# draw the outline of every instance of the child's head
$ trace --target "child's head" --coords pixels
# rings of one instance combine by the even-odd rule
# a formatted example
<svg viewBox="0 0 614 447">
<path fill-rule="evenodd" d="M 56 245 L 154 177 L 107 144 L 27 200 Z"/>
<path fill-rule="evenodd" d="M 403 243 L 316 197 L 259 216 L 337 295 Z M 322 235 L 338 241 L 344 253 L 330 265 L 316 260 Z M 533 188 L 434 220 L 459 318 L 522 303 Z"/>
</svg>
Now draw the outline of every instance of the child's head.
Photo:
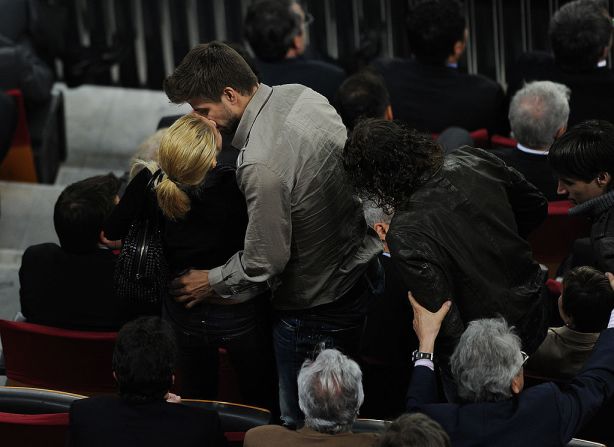
<svg viewBox="0 0 614 447">
<path fill-rule="evenodd" d="M 614 307 L 614 293 L 605 274 L 591 267 L 583 266 L 574 268 L 565 275 L 563 282 L 563 292 L 559 299 L 559 311 L 564 322 L 571 328 L 579 332 L 593 333 L 602 331 L 607 326 L 611 312 Z"/>
</svg>

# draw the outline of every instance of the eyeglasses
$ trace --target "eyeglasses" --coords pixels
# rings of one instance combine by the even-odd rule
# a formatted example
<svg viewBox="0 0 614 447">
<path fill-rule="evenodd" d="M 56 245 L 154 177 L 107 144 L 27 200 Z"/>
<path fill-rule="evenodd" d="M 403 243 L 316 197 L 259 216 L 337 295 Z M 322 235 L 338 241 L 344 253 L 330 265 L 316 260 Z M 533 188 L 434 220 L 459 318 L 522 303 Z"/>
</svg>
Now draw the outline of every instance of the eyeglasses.
<svg viewBox="0 0 614 447">
<path fill-rule="evenodd" d="M 523 351 L 520 351 L 523 361 L 522 364 L 523 367 L 525 365 L 529 358 L 529 355 Z"/>
</svg>

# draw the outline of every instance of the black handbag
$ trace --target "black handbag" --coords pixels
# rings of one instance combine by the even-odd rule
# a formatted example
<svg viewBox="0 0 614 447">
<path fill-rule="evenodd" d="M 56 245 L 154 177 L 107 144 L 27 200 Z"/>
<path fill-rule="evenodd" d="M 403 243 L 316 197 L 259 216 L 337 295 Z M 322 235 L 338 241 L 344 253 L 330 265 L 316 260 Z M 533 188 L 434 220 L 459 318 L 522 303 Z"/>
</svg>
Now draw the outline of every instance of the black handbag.
<svg viewBox="0 0 614 447">
<path fill-rule="evenodd" d="M 131 316 L 160 314 L 162 301 L 168 292 L 169 269 L 163 246 L 160 216 L 153 188 L 156 181 L 162 173 L 159 169 L 152 176 L 146 187 L 145 198 L 141 213 L 132 222 L 126 236 L 123 240 L 122 248 L 116 264 L 114 278 L 114 286 L 116 295 L 126 307 L 128 312 Z"/>
</svg>

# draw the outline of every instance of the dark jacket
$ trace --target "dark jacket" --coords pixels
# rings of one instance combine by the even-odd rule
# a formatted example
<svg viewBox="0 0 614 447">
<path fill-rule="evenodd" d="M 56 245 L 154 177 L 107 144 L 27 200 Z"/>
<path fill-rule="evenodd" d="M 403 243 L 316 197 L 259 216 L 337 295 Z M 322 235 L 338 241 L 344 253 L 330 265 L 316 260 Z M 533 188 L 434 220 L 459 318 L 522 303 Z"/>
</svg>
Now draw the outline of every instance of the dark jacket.
<svg viewBox="0 0 614 447">
<path fill-rule="evenodd" d="M 545 197 L 518 172 L 504 164 L 499 158 L 480 149 L 462 147 L 447 156 L 441 169 L 412 195 L 407 204 L 395 212 L 387 238 L 393 261 L 406 286 L 420 302 L 432 311 L 437 310 L 446 299 L 452 299 L 454 304 L 444 322 L 437 346 L 438 353 L 450 354 L 467 323 L 473 319 L 502 316 L 518 329 L 525 350 L 533 352 L 544 338 L 547 330 L 546 307 L 541 297 L 544 276 L 538 263 L 534 261 L 526 236 L 546 218 L 547 204 Z"/>
<path fill-rule="evenodd" d="M 395 118 L 403 121 L 420 131 L 440 133 L 448 127 L 457 126 L 472 131 L 482 128 L 487 128 L 491 134 L 496 133 L 506 134 L 509 126 L 507 119 L 507 104 L 503 90 L 499 84 L 483 76 L 463 73 L 455 68 L 424 64 L 412 59 L 386 59 L 376 61 L 373 65 L 383 76 L 390 95 L 391 104 Z"/>
<path fill-rule="evenodd" d="M 91 252 L 80 254 L 69 253 L 53 242 L 30 246 L 24 253 L 19 273 L 21 310 L 28 322 L 70 329 L 113 331 L 118 330 L 126 320 L 120 301 L 115 295 L 113 289 L 113 276 L 117 257 L 108 249 L 96 249 Z"/>
<path fill-rule="evenodd" d="M 198 408 L 161 401 L 142 403 L 129 403 L 115 396 L 100 396 L 73 401 L 70 411 L 69 447 L 85 446 L 90 447 L 103 446 L 126 447 L 168 447 L 172 446 L 217 447 L 226 445 L 217 413 Z"/>
<path fill-rule="evenodd" d="M 256 64 L 259 71 L 259 81 L 271 86 L 296 83 L 301 84 L 310 88 L 324 96 L 331 102 L 332 102 L 339 87 L 345 78 L 345 74 L 344 70 L 337 66 L 332 64 L 317 60 L 308 59 L 303 57 L 297 57 L 282 60 L 277 62 L 265 62 L 260 60 L 256 60 Z"/>
<path fill-rule="evenodd" d="M 497 402 L 454 404 L 437 404 L 437 386 L 434 372 L 424 366 L 415 366 L 408 394 L 408 410 L 423 412 L 440 424 L 449 435 L 454 446 L 508 446 L 541 447 L 566 445 L 577 432 L 614 393 L 614 329 L 607 329 L 601 335 L 590 358 L 582 372 L 573 380 L 568 388 L 561 389 L 553 383 L 547 383 L 524 390 L 517 397 Z"/>
<path fill-rule="evenodd" d="M 590 239 L 592 254 L 594 261 L 594 267 L 605 272 L 614 272 L 614 190 L 603 195 L 590 200 L 571 209 L 568 214 L 578 216 L 587 216 L 592 220 L 592 224 L 590 234 Z"/>
<path fill-rule="evenodd" d="M 505 163 L 514 168 L 524 175 L 526 179 L 540 190 L 544 194 L 548 201 L 564 200 L 564 196 L 557 194 L 558 178 L 550 166 L 547 155 L 530 154 L 522 151 L 516 148 L 497 148 L 490 151 L 501 158 Z"/>
<path fill-rule="evenodd" d="M 569 127 L 589 119 L 601 119 L 614 122 L 614 109 L 612 105 L 614 101 L 614 73 L 609 67 L 598 67 L 585 71 L 573 71 L 563 68 L 556 64 L 553 56 L 547 53 L 539 52 L 522 54 L 516 64 L 512 65 L 508 74 L 508 94 L 510 98 L 527 82 L 538 80 L 547 80 L 564 84 L 571 89 L 570 106 L 570 113 L 568 123 Z"/>
</svg>

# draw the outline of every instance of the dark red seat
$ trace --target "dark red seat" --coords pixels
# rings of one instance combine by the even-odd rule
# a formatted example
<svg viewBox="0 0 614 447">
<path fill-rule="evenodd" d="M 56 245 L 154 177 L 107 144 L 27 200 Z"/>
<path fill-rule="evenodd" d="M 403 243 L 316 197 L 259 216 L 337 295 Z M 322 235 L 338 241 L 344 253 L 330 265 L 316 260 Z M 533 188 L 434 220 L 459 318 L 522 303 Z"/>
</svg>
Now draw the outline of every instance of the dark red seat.
<svg viewBox="0 0 614 447">
<path fill-rule="evenodd" d="M 500 147 L 509 148 L 516 148 L 517 144 L 517 142 L 515 139 L 498 135 L 497 134 L 492 136 L 491 141 L 491 147 L 496 148 Z"/>
<path fill-rule="evenodd" d="M 29 323 L 0 320 L 0 333 L 6 361 L 7 385 L 22 385 L 75 392 L 86 395 L 115 392 L 115 382 L 112 375 L 112 355 L 117 334 L 113 332 L 90 332 L 61 329 Z"/>
</svg>

